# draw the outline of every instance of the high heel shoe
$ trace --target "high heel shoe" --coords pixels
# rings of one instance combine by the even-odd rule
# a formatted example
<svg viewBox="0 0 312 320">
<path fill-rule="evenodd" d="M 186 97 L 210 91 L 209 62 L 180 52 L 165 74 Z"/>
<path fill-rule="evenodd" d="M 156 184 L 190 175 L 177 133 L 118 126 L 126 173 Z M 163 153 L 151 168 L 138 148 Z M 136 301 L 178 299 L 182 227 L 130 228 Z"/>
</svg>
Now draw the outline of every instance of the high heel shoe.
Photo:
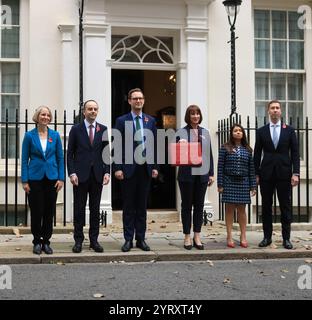
<svg viewBox="0 0 312 320">
<path fill-rule="evenodd" d="M 244 248 L 247 248 L 248 246 L 248 245 L 247 241 L 240 241 L 240 246 Z"/>
<path fill-rule="evenodd" d="M 227 243 L 227 247 L 231 248 L 235 248 L 235 243 L 232 241 L 228 241 Z"/>
<path fill-rule="evenodd" d="M 200 250 L 204 250 L 204 245 L 202 244 L 200 245 L 196 244 L 195 240 L 193 238 L 193 245 L 196 249 Z"/>
</svg>

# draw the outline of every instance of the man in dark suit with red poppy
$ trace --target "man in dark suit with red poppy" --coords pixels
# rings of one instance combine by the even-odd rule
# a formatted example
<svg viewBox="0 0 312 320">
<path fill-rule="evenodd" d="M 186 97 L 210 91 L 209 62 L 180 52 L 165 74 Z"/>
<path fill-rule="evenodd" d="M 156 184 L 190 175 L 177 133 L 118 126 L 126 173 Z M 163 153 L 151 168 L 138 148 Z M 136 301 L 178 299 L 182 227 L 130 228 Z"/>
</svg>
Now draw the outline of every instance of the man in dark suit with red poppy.
<svg viewBox="0 0 312 320">
<path fill-rule="evenodd" d="M 272 243 L 272 207 L 274 190 L 276 189 L 280 207 L 281 215 L 283 244 L 284 248 L 289 249 L 293 248 L 290 238 L 292 217 L 291 198 L 291 188 L 298 185 L 299 181 L 300 169 L 299 149 L 296 135 L 293 128 L 281 122 L 281 102 L 274 100 L 268 103 L 267 109 L 270 120 L 269 124 L 257 129 L 254 156 L 255 169 L 257 181 L 260 185 L 260 189 L 262 198 L 262 218 L 264 235 L 264 239 L 259 243 L 259 247 L 266 247 Z"/>
<path fill-rule="evenodd" d="M 110 178 L 110 165 L 104 162 L 104 157 L 109 159 L 109 153 L 107 131 L 107 127 L 97 122 L 96 119 L 99 108 L 97 102 L 93 100 L 89 100 L 84 103 L 83 112 L 85 118 L 83 122 L 72 127 L 69 136 L 67 156 L 67 167 L 70 180 L 74 187 L 74 236 L 75 244 L 71 250 L 75 253 L 80 253 L 82 249 L 82 243 L 84 239 L 83 228 L 85 224 L 85 211 L 88 194 L 89 198 L 90 224 L 89 231 L 90 247 L 96 252 L 103 252 L 103 247 L 98 243 L 100 203 L 102 190 L 103 185 L 108 185 Z"/>
<path fill-rule="evenodd" d="M 136 88 L 129 91 L 128 96 L 128 102 L 131 107 L 131 112 L 117 118 L 115 128 L 120 132 L 122 139 L 122 158 L 121 163 L 116 163 L 114 158 L 114 173 L 116 178 L 121 181 L 122 196 L 123 202 L 123 225 L 125 242 L 121 249 L 124 252 L 130 251 L 133 246 L 133 238 L 135 237 L 137 247 L 148 252 L 150 248 L 145 241 L 146 224 L 147 212 L 146 213 L 148 195 L 151 179 L 158 176 L 157 166 L 155 162 L 156 155 L 147 154 L 147 152 L 155 152 L 155 148 L 148 148 L 150 141 L 144 136 L 147 130 L 152 137 L 154 147 L 156 143 L 156 128 L 154 118 L 142 112 L 145 99 L 141 89 Z M 129 154 L 127 154 L 127 147 L 133 142 L 133 147 L 128 148 Z M 151 158 L 152 162 L 145 160 Z"/>
</svg>

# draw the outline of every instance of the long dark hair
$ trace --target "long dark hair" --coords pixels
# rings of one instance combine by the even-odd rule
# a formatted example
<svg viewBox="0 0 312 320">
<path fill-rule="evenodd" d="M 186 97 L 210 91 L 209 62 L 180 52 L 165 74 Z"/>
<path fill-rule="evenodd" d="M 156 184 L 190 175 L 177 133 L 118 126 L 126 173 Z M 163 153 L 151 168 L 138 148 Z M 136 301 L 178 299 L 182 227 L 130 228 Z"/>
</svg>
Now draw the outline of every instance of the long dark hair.
<svg viewBox="0 0 312 320">
<path fill-rule="evenodd" d="M 224 145 L 228 152 L 233 152 L 235 147 L 235 141 L 233 136 L 233 132 L 235 127 L 239 127 L 242 130 L 243 136 L 241 140 L 241 145 L 247 149 L 251 154 L 253 151 L 249 144 L 247 140 L 246 134 L 244 129 L 240 124 L 234 123 L 236 124 L 233 124 L 230 130 L 230 138 Z"/>
</svg>

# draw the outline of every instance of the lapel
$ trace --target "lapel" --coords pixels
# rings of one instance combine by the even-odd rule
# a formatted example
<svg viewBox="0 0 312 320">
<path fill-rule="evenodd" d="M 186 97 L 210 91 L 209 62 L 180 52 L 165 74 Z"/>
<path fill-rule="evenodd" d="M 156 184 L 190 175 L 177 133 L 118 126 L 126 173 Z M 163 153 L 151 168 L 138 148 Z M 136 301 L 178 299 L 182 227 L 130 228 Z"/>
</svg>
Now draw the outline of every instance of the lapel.
<svg viewBox="0 0 312 320">
<path fill-rule="evenodd" d="M 265 129 L 265 133 L 268 139 L 271 143 L 272 148 L 275 150 L 275 147 L 271 136 L 270 127 L 270 123 L 266 125 Z"/>
<path fill-rule="evenodd" d="M 46 156 L 47 157 L 49 150 L 53 141 L 52 134 L 51 130 L 48 128 L 47 140 L 46 153 L 45 152 Z"/>
<path fill-rule="evenodd" d="M 91 145 L 87 131 L 84 120 L 80 125 L 80 128 L 79 128 L 83 137 L 83 138 L 87 144 L 91 147 Z"/>
<path fill-rule="evenodd" d="M 38 131 L 36 127 L 34 130 L 33 128 L 33 132 L 34 142 L 38 149 L 41 153 L 43 158 L 45 158 L 41 144 Z"/>
<path fill-rule="evenodd" d="M 95 122 L 94 138 L 93 145 L 95 144 L 96 139 L 98 139 L 101 135 L 101 128 L 99 124 L 100 123 Z"/>
<path fill-rule="evenodd" d="M 278 148 L 282 140 L 285 136 L 286 134 L 287 126 L 281 122 L 281 126 L 279 139 L 277 147 Z"/>
</svg>

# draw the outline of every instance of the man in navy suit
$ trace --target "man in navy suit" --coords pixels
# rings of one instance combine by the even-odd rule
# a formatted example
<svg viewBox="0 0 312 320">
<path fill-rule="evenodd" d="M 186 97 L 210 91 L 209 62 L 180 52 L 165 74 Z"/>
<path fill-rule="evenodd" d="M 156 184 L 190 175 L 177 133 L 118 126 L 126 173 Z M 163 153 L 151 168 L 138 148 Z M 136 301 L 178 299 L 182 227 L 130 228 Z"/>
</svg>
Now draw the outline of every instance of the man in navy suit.
<svg viewBox="0 0 312 320">
<path fill-rule="evenodd" d="M 68 174 L 74 190 L 74 236 L 75 244 L 71 250 L 75 253 L 80 253 L 82 249 L 82 243 L 84 239 L 83 228 L 85 224 L 85 210 L 88 193 L 89 195 L 90 224 L 89 231 L 90 247 L 96 252 L 103 252 L 103 247 L 98 243 L 99 227 L 99 218 L 101 194 L 103 185 L 108 185 L 110 178 L 110 168 L 109 164 L 104 163 L 104 158 L 103 150 L 109 155 L 107 131 L 107 127 L 97 122 L 96 119 L 99 108 L 97 102 L 93 100 L 89 100 L 84 103 L 83 112 L 85 118 L 83 122 L 72 127 L 69 136 L 67 156 L 67 164 Z"/>
<path fill-rule="evenodd" d="M 293 245 L 290 241 L 291 224 L 292 220 L 291 201 L 291 188 L 298 185 L 299 181 L 300 167 L 299 151 L 298 144 L 295 132 L 293 128 L 281 122 L 281 102 L 274 100 L 268 103 L 267 109 L 270 120 L 270 123 L 258 129 L 256 135 L 256 141 L 254 155 L 255 170 L 258 185 L 260 182 L 260 188 L 262 199 L 262 217 L 263 223 L 264 239 L 259 243 L 259 247 L 266 247 L 272 243 L 272 206 L 274 190 L 276 189 L 280 207 L 282 228 L 283 246 L 287 249 L 292 249 Z"/>
<path fill-rule="evenodd" d="M 151 155 L 155 150 L 156 132 L 155 120 L 150 116 L 142 112 L 145 99 L 141 89 L 136 88 L 129 91 L 128 96 L 128 102 L 131 107 L 131 112 L 118 118 L 117 117 L 115 128 L 121 133 L 122 139 L 122 163 L 114 163 L 114 173 L 116 178 L 121 181 L 121 185 L 123 202 L 123 223 L 125 243 L 121 248 L 123 252 L 129 251 L 133 246 L 133 241 L 134 235 L 136 240 L 136 246 L 145 251 L 149 251 L 150 247 L 145 243 L 146 222 L 147 212 L 146 214 L 147 201 L 151 178 L 156 178 L 158 174 L 157 166 L 155 162 L 155 154 Z M 144 135 L 148 129 L 151 134 L 154 144 L 151 149 L 149 139 L 144 139 Z M 131 156 L 126 151 L 129 145 L 129 138 L 134 145 L 130 149 Z M 152 157 L 152 161 L 144 161 Z M 126 161 L 129 159 L 133 161 Z"/>
</svg>

